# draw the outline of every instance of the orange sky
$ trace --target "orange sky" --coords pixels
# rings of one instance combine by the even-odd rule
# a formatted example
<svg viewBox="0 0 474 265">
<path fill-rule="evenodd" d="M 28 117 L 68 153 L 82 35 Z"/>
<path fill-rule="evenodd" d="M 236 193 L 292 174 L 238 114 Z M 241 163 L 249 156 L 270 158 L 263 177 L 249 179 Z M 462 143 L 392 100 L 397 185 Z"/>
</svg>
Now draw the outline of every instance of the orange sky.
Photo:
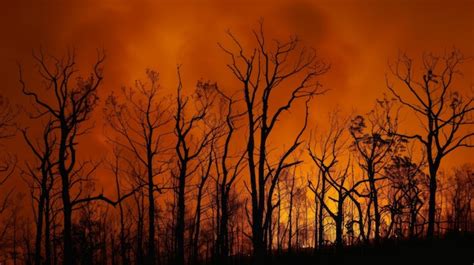
<svg viewBox="0 0 474 265">
<path fill-rule="evenodd" d="M 3 2 L 0 12 L 0 76 L 2 80 L 1 93 L 11 97 L 13 102 L 22 104 L 26 102 L 19 92 L 16 62 L 21 62 L 27 70 L 32 69 L 31 50 L 41 46 L 47 51 L 61 56 L 67 47 L 77 47 L 80 63 L 90 63 L 95 57 L 95 49 L 102 48 L 106 50 L 105 77 L 101 94 L 103 99 L 109 91 L 124 85 L 131 85 L 135 79 L 144 77 L 144 68 L 151 67 L 161 72 L 161 83 L 165 88 L 174 89 L 176 83 L 175 66 L 181 63 L 185 84 L 192 86 L 198 78 L 214 80 L 227 89 L 233 85 L 230 73 L 225 67 L 226 57 L 218 47 L 217 42 L 229 43 L 224 30 L 230 29 L 243 40 L 250 35 L 250 30 L 257 25 L 258 18 L 264 18 L 267 36 L 283 38 L 295 33 L 307 45 L 316 48 L 321 57 L 331 64 L 331 71 L 322 78 L 323 85 L 332 91 L 314 101 L 312 121 L 317 123 L 337 104 L 347 111 L 356 110 L 363 112 L 372 107 L 375 99 L 386 92 L 385 81 L 388 60 L 395 57 L 400 49 L 416 57 L 423 51 L 441 52 L 454 46 L 462 50 L 465 55 L 474 56 L 474 1 L 423 1 L 419 0 L 381 1 L 303 1 L 299 0 L 251 1 L 205 1 L 91 0 L 65 1 L 19 0 Z M 87 147 L 82 147 L 84 152 L 92 150 L 99 154 L 106 150 L 102 135 L 102 123 L 95 132 L 85 140 Z M 459 89 L 466 91 L 474 84 L 474 64 L 472 61 L 464 66 L 464 76 Z M 447 163 L 472 161 L 471 151 L 462 151 L 450 157 Z M 289 120 L 282 124 L 288 127 L 293 126 Z M 103 115 L 99 109 L 96 115 Z"/>
</svg>

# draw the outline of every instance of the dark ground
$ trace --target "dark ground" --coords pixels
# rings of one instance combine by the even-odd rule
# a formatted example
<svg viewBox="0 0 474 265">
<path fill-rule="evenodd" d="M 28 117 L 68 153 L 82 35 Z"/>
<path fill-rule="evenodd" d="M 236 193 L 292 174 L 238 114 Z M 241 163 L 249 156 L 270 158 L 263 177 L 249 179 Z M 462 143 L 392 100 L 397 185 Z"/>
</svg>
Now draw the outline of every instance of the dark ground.
<svg viewBox="0 0 474 265">
<path fill-rule="evenodd" d="M 470 265 L 474 265 L 474 234 L 458 235 L 447 235 L 441 239 L 427 240 L 401 240 L 397 241 L 393 240 L 383 242 L 378 245 L 364 245 L 348 247 L 336 252 L 334 248 L 324 249 L 314 254 L 312 249 L 307 249 L 294 254 L 285 253 L 272 258 L 271 265 L 325 265 L 329 264 L 333 265 L 348 264 L 380 265 L 391 264 L 409 265 L 413 264 L 420 265 L 430 265 L 434 264 L 459 265 L 465 264 Z M 248 262 L 243 262 L 243 264 L 251 264 Z"/>
</svg>

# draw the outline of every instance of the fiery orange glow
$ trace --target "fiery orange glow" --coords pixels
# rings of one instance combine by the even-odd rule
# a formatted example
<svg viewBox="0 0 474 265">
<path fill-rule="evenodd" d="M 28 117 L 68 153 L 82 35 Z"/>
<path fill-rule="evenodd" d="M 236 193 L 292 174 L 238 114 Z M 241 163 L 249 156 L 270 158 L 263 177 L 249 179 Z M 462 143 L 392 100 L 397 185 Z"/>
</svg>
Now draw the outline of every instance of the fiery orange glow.
<svg viewBox="0 0 474 265">
<path fill-rule="evenodd" d="M 102 162 L 109 158 L 112 147 L 106 136 L 110 131 L 106 127 L 102 110 L 106 97 L 123 86 L 133 87 L 135 80 L 146 80 L 145 69 L 153 69 L 159 72 L 160 84 L 167 93 L 174 93 L 178 84 L 176 68 L 179 64 L 185 90 L 191 91 L 199 79 L 215 81 L 223 91 L 234 91 L 240 87 L 227 66 L 229 59 L 219 45 L 230 46 L 232 42 L 226 32 L 231 31 L 246 48 L 256 44 L 252 31 L 262 19 L 268 41 L 296 36 L 303 46 L 315 49 L 318 56 L 330 65 L 330 70 L 318 79 L 327 92 L 311 101 L 308 129 L 306 133 L 327 131 L 329 127 L 328 114 L 338 108 L 347 117 L 356 114 L 365 114 L 373 108 L 376 100 L 390 94 L 386 84 L 396 80 L 390 74 L 389 64 L 403 51 L 415 58 L 416 72 L 422 72 L 421 55 L 425 52 L 442 53 L 455 47 L 468 57 L 474 56 L 474 1 L 462 0 L 443 1 L 413 0 L 358 1 L 354 0 L 275 0 L 249 1 L 223 0 L 160 0 L 86 0 L 60 1 L 26 0 L 22 1 L 6 1 L 0 8 L 0 73 L 2 82 L 0 94 L 19 106 L 21 114 L 18 123 L 29 118 L 25 114 L 31 101 L 22 94 L 19 82 L 18 65 L 22 68 L 25 78 L 33 88 L 39 79 L 31 57 L 32 52 L 42 49 L 46 52 L 60 56 L 73 49 L 77 51 L 78 67 L 85 74 L 96 59 L 97 50 L 105 50 L 104 80 L 99 91 L 100 104 L 92 119 L 94 126 L 90 134 L 81 137 L 79 156 Z M 275 130 L 273 145 L 279 148 L 284 142 L 292 140 L 301 126 L 300 116 L 305 112 L 302 104 L 285 114 Z M 470 59 L 462 65 L 462 73 L 452 86 L 463 93 L 474 93 L 474 60 Z M 450 171 L 453 167 L 472 162 L 472 149 L 460 149 L 443 160 L 442 170 Z M 104 190 L 105 194 L 115 196 L 115 181 L 109 169 L 101 167 L 96 172 L 97 190 Z M 22 141 L 21 135 L 17 135 L 5 144 L 6 149 L 14 149 L 17 156 L 28 160 L 33 154 Z M 419 131 L 420 126 L 409 112 L 401 111 L 402 131 Z M 27 195 L 27 185 L 18 177 L 8 183 L 8 187 L 15 186 Z M 315 171 L 314 165 L 305 153 L 305 164 L 298 169 L 307 172 Z M 284 100 L 285 91 L 276 91 L 278 100 Z M 243 182 L 239 182 L 239 190 L 245 192 Z M 329 239 L 333 239 L 334 231 L 329 231 Z"/>
<path fill-rule="evenodd" d="M 213 80 L 226 90 L 236 85 L 225 65 L 227 61 L 216 42 L 229 42 L 224 32 L 228 29 L 241 38 L 248 38 L 260 18 L 264 19 L 267 35 L 275 38 L 296 35 L 305 46 L 312 47 L 332 66 L 330 72 L 323 76 L 321 82 L 331 91 L 315 100 L 312 106 L 312 125 L 324 126 L 324 119 L 328 112 L 337 105 L 350 114 L 354 111 L 364 113 L 372 107 L 374 100 L 386 93 L 385 76 L 388 71 L 388 61 L 395 58 L 400 50 L 416 56 L 426 51 L 441 52 L 452 47 L 457 47 L 467 56 L 474 55 L 474 22 L 471 16 L 474 5 L 471 1 L 362 1 L 261 1 L 257 3 L 246 1 L 139 1 L 10 1 L 2 7 L 0 22 L 2 33 L 2 44 L 0 50 L 2 81 L 2 92 L 16 99 L 20 105 L 25 101 L 19 89 L 17 63 L 22 63 L 27 71 L 32 71 L 31 51 L 41 47 L 50 52 L 62 54 L 69 48 L 77 48 L 80 64 L 87 65 L 95 58 L 96 49 L 105 49 L 107 56 L 101 96 L 105 97 L 109 91 L 133 84 L 134 80 L 143 78 L 145 68 L 152 68 L 160 72 L 162 86 L 173 91 L 177 83 L 175 66 L 181 64 L 185 84 L 190 88 L 198 79 Z M 103 154 L 107 147 L 102 136 L 102 126 L 96 126 L 96 130 L 81 151 L 85 153 Z M 463 78 L 458 87 L 462 90 L 471 89 L 473 82 L 474 64 L 470 62 L 465 65 Z M 461 151 L 449 157 L 446 166 L 470 161 L 468 151 Z M 289 120 L 282 127 L 293 126 Z M 279 133 L 285 138 L 285 129 Z"/>
</svg>

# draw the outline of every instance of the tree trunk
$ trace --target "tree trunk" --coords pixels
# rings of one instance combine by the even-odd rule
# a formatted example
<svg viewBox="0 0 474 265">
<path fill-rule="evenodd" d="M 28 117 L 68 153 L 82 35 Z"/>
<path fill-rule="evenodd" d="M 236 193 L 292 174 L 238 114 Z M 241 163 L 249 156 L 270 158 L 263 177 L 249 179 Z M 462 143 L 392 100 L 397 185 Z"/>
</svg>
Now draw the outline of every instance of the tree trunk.
<svg viewBox="0 0 474 265">
<path fill-rule="evenodd" d="M 428 224 L 427 237 L 431 239 L 434 235 L 435 218 L 436 210 L 436 203 L 437 181 L 437 166 L 435 165 L 430 164 L 430 170 L 429 168 L 430 174 L 429 196 L 429 205 L 428 220 Z"/>
<path fill-rule="evenodd" d="M 74 265 L 73 259 L 72 232 L 72 208 L 70 200 L 69 191 L 69 182 L 68 177 L 64 178 L 63 176 L 62 180 L 63 184 L 62 185 L 62 191 L 63 213 L 63 220 L 64 224 L 63 233 L 63 250 L 64 254 L 63 259 L 63 265 Z"/>
<path fill-rule="evenodd" d="M 320 204 L 318 216 L 319 224 L 318 226 L 319 230 L 318 240 L 318 244 L 320 248 L 324 245 L 324 222 L 323 224 L 324 218 L 324 208 L 323 206 L 325 198 L 326 188 L 326 177 L 324 176 L 323 175 L 322 182 L 321 194 L 320 201 L 321 199 Z"/>
<path fill-rule="evenodd" d="M 152 159 L 150 155 L 148 157 L 148 195 L 148 220 L 149 226 L 148 233 L 149 231 L 148 240 L 148 247 L 147 264 L 151 265 L 155 265 L 155 212 L 154 189 L 153 174 L 152 163 Z"/>
<path fill-rule="evenodd" d="M 47 189 L 42 187 L 41 192 L 41 193 L 38 204 L 38 214 L 36 224 L 36 229 L 35 250 L 35 255 L 34 259 L 35 265 L 41 265 L 41 244 L 42 238 L 43 224 L 44 208 L 45 200 L 44 191 Z"/>
<path fill-rule="evenodd" d="M 344 217 L 343 210 L 343 205 L 344 199 L 343 195 L 339 192 L 338 207 L 337 214 L 335 219 L 336 231 L 336 246 L 337 250 L 341 250 L 343 246 L 343 215 Z"/>
<path fill-rule="evenodd" d="M 294 193 L 293 195 L 294 182 L 294 178 L 293 180 L 292 187 L 290 191 L 289 213 L 288 216 L 288 226 L 289 228 L 287 248 L 288 253 L 291 253 L 292 251 L 292 245 L 293 227 L 292 217 L 293 209 L 293 199 Z"/>
<path fill-rule="evenodd" d="M 186 164 L 181 163 L 181 170 L 179 178 L 178 189 L 178 196 L 177 207 L 178 205 L 177 214 L 176 226 L 175 230 L 176 242 L 175 265 L 184 265 L 184 237 L 185 215 L 185 188 L 186 168 Z"/>
<path fill-rule="evenodd" d="M 317 196 L 315 193 L 315 199 L 314 204 L 315 208 L 314 229 L 314 248 L 313 250 L 315 254 L 319 246 L 318 245 L 318 223 L 319 219 L 317 218 L 318 206 Z"/>
<path fill-rule="evenodd" d="M 199 258 L 199 239 L 200 235 L 201 217 L 201 204 L 203 192 L 207 178 L 209 175 L 203 177 L 202 176 L 201 182 L 198 188 L 197 205 L 196 204 L 195 217 L 194 232 L 191 238 L 192 238 L 192 256 L 191 258 L 192 264 L 198 264 Z M 212 164 L 212 160 L 210 160 L 208 170 L 211 170 L 210 169 L 210 168 Z M 209 171 L 207 173 L 208 175 Z"/>
<path fill-rule="evenodd" d="M 45 229 L 44 236 L 45 256 L 45 261 L 44 265 L 50 265 L 51 263 L 51 211 L 50 206 L 51 204 L 49 195 L 47 195 L 45 199 Z"/>
<path fill-rule="evenodd" d="M 61 125 L 61 134 L 59 152 L 58 157 L 59 161 L 59 171 L 61 179 L 62 184 L 62 188 L 61 195 L 63 206 L 63 265 L 73 265 L 74 263 L 73 253 L 72 230 L 72 206 L 69 192 L 70 186 L 69 172 L 66 166 L 66 162 L 68 155 L 68 153 L 66 149 L 68 144 L 68 135 L 71 133 L 68 128 L 66 124 L 66 117 L 60 117 Z M 72 163 L 70 166 L 70 169 L 73 165 Z M 75 161 L 70 161 L 73 163 Z"/>
<path fill-rule="evenodd" d="M 380 231 L 381 219 L 379 210 L 378 199 L 378 192 L 375 183 L 375 173 L 371 166 L 369 164 L 368 170 L 370 190 L 371 198 L 373 205 L 374 212 L 375 230 L 375 241 L 378 242 L 380 241 Z"/>
<path fill-rule="evenodd" d="M 228 196 L 227 192 L 224 191 L 221 198 L 221 212 L 219 228 L 218 243 L 221 244 L 216 247 L 220 250 L 219 253 L 220 264 L 227 264 L 228 260 L 227 259 L 229 255 L 228 224 L 229 213 L 228 212 Z"/>
</svg>

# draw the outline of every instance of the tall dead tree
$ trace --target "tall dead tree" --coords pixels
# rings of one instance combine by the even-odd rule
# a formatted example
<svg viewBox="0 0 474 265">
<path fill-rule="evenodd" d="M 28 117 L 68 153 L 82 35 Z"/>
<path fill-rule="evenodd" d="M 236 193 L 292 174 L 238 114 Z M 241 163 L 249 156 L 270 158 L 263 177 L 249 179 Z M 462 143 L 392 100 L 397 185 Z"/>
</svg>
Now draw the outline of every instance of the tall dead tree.
<svg viewBox="0 0 474 265">
<path fill-rule="evenodd" d="M 349 174 L 349 168 L 351 163 L 350 158 L 347 158 L 347 165 L 340 169 L 337 168 L 344 156 L 344 152 L 347 146 L 347 138 L 344 136 L 346 121 L 340 121 L 337 116 L 337 112 L 330 115 L 330 127 L 327 134 L 321 136 L 318 150 L 308 147 L 308 151 L 311 158 L 319 170 L 321 179 L 317 183 L 327 182 L 331 188 L 336 191 L 337 199 L 331 196 L 327 197 L 336 204 L 336 211 L 333 210 L 329 203 L 325 201 L 323 197 L 323 190 L 318 190 L 318 185 L 315 186 L 311 180 L 309 180 L 309 187 L 317 197 L 321 208 L 324 208 L 325 210 L 334 221 L 335 225 L 336 243 L 336 248 L 342 248 L 343 244 L 344 203 L 346 199 L 354 190 L 357 186 L 354 185 L 350 190 L 346 186 L 346 181 Z M 319 226 L 323 225 L 321 220 Z M 357 185 L 363 184 L 360 181 Z"/>
<path fill-rule="evenodd" d="M 78 136 L 82 135 L 88 131 L 89 127 L 84 127 L 98 101 L 97 91 L 103 77 L 101 67 L 105 57 L 100 54 L 89 77 L 77 77 L 75 52 L 71 52 L 64 58 L 46 57 L 42 52 L 33 55 L 38 67 L 38 72 L 44 82 L 43 92 L 38 89 L 30 89 L 23 78 L 20 67 L 20 81 L 23 93 L 27 96 L 31 97 L 38 111 L 38 118 L 48 116 L 53 124 L 58 128 L 57 136 L 58 140 L 58 145 L 55 164 L 57 164 L 58 170 L 62 185 L 61 195 L 63 206 L 63 264 L 68 265 L 74 264 L 72 244 L 72 222 L 73 200 L 70 193 L 72 175 L 78 170 L 77 157 L 76 153 Z"/>
<path fill-rule="evenodd" d="M 192 102 L 190 97 L 183 95 L 181 78 L 179 67 L 178 69 L 178 81 L 175 111 L 173 118 L 175 123 L 174 132 L 176 139 L 175 151 L 177 159 L 177 170 L 173 173 L 177 181 L 177 186 L 175 190 L 177 198 L 177 210 L 175 229 L 175 264 L 180 265 L 185 265 L 185 225 L 186 203 L 186 190 L 188 183 L 188 179 L 199 169 L 200 165 L 196 163 L 203 150 L 211 144 L 215 138 L 215 125 L 210 110 L 216 95 L 216 85 L 208 82 L 198 82 Z"/>
<path fill-rule="evenodd" d="M 0 95 L 0 142 L 15 135 L 14 126 L 16 116 L 17 118 L 17 113 L 8 100 L 4 97 Z M 8 154 L 1 154 L 6 155 L 5 158 L 0 161 L 0 186 L 1 188 L 12 175 L 16 166 L 16 157 Z M 5 197 L 1 198 L 0 205 L 0 214 L 6 210 L 10 196 L 13 190 L 8 191 L 4 191 Z"/>
<path fill-rule="evenodd" d="M 144 175 L 136 174 L 138 186 L 145 186 L 147 190 L 148 214 L 148 241 L 147 258 L 146 263 L 152 265 L 156 263 L 156 259 L 155 255 L 156 251 L 155 240 L 156 242 L 155 221 L 156 209 L 155 193 L 161 190 L 156 179 L 165 169 L 168 165 L 165 151 L 171 147 L 166 145 L 165 137 L 170 134 L 170 128 L 165 127 L 171 122 L 171 116 L 168 109 L 170 101 L 161 95 L 158 73 L 152 70 L 146 70 L 148 82 L 136 81 L 135 88 L 122 88 L 121 98 L 111 93 L 107 100 L 107 105 L 105 109 L 105 115 L 110 128 L 117 133 L 117 138 L 109 137 L 109 139 L 112 143 L 128 152 L 133 160 L 137 162 L 140 169 L 135 169 L 135 172 L 141 172 L 142 167 Z M 130 162 L 129 166 L 136 167 L 136 163 Z"/>
<path fill-rule="evenodd" d="M 473 166 L 469 164 L 466 164 L 454 169 L 453 175 L 451 177 L 451 181 L 452 187 L 448 194 L 451 208 L 448 215 L 449 227 L 450 230 L 457 233 L 468 232 L 472 232 L 474 225 L 472 202 L 474 198 L 472 191 L 474 187 L 474 173 Z"/>
<path fill-rule="evenodd" d="M 277 218 L 276 223 L 277 229 L 276 233 L 277 249 L 277 253 L 281 255 L 283 248 L 283 241 L 284 233 L 282 225 L 283 227 L 282 216 L 282 203 L 279 203 L 278 205 Z M 279 181 L 277 184 L 277 200 L 281 202 L 282 200 L 282 193 L 281 184 Z"/>
<path fill-rule="evenodd" d="M 417 234 L 417 220 L 419 216 L 419 213 L 424 204 L 423 198 L 425 180 L 426 176 L 422 170 L 425 165 L 423 157 L 418 164 L 414 160 L 413 152 L 410 151 L 405 154 L 393 156 L 390 163 L 386 166 L 384 170 L 390 184 L 389 199 L 388 197 L 389 202 L 387 206 L 391 215 L 391 221 L 388 231 L 387 236 L 389 236 L 396 219 L 397 215 L 402 219 L 404 214 L 408 217 L 406 222 L 408 223 L 408 238 L 414 238 Z M 402 220 L 400 220 L 399 225 L 400 227 Z"/>
<path fill-rule="evenodd" d="M 237 38 L 229 32 L 228 34 L 234 45 L 235 49 L 228 49 L 220 45 L 230 59 L 230 63 L 226 64 L 232 73 L 242 86 L 240 90 L 245 103 L 248 131 L 246 140 L 249 175 L 251 202 L 251 220 L 252 240 L 255 262 L 261 264 L 266 255 L 265 231 L 270 223 L 269 219 L 273 210 L 272 203 L 274 191 L 280 175 L 282 171 L 299 163 L 301 161 L 288 161 L 290 156 L 300 145 L 302 135 L 306 128 L 307 110 L 303 120 L 304 125 L 287 147 L 282 149 L 280 155 L 275 155 L 277 161 L 273 161 L 268 155 L 272 133 L 282 114 L 291 109 L 297 100 L 306 100 L 306 106 L 312 97 L 323 92 L 319 83 L 314 79 L 328 71 L 329 66 L 318 59 L 313 50 L 299 49 L 297 38 L 291 38 L 286 42 L 274 41 L 272 46 L 267 43 L 263 30 L 263 22 L 258 30 L 253 32 L 256 43 L 256 47 L 246 50 Z M 287 97 L 284 103 L 279 105 L 274 101 L 275 97 L 282 98 Z"/>
<path fill-rule="evenodd" d="M 405 89 L 397 88 L 387 81 L 387 85 L 393 96 L 410 112 L 412 117 L 418 117 L 417 119 L 424 131 L 411 133 L 394 133 L 409 139 L 415 139 L 423 146 L 427 161 L 430 180 L 430 188 L 427 237 L 431 238 L 434 234 L 436 213 L 437 173 L 444 158 L 455 150 L 464 147 L 474 147 L 471 141 L 474 135 L 472 129 L 474 108 L 473 103 L 474 99 L 472 95 L 463 95 L 454 88 L 456 79 L 460 74 L 460 67 L 466 60 L 459 50 L 452 50 L 440 56 L 430 53 L 422 54 L 422 72 L 416 74 L 413 59 L 404 54 L 400 54 L 397 60 L 390 67 L 392 73 Z"/>
<path fill-rule="evenodd" d="M 129 250 L 127 246 L 128 244 L 129 231 L 126 227 L 125 210 L 126 210 L 122 202 L 122 196 L 121 181 L 122 173 L 120 164 L 123 159 L 121 151 L 118 147 L 114 147 L 113 152 L 114 160 L 110 162 L 110 169 L 113 173 L 115 178 L 116 191 L 117 195 L 119 210 L 119 224 L 120 228 L 119 237 L 120 264 L 125 265 L 130 264 L 130 259 L 128 254 Z"/>
<path fill-rule="evenodd" d="M 134 256 L 136 263 L 140 264 L 144 264 L 148 258 L 145 256 L 145 252 L 143 248 L 145 239 L 144 233 L 145 227 L 144 221 L 146 218 L 145 189 L 140 189 L 133 195 L 134 203 L 134 207 L 136 212 L 136 216 L 134 216 L 133 222 L 136 223 Z M 134 180 L 137 180 L 143 174 L 134 174 Z"/>
<path fill-rule="evenodd" d="M 288 218 L 287 223 L 288 229 L 287 250 L 290 254 L 293 250 L 293 244 L 292 246 L 293 238 L 293 228 L 294 224 L 293 222 L 294 216 L 293 218 L 294 212 L 293 210 L 294 206 L 295 189 L 296 175 L 296 167 L 294 167 L 292 173 L 287 174 L 285 185 L 287 189 L 288 199 Z"/>
<path fill-rule="evenodd" d="M 207 161 L 204 160 L 200 160 L 201 167 L 199 171 L 200 179 L 197 185 L 197 189 L 196 204 L 195 212 L 190 235 L 190 242 L 191 249 L 190 264 L 199 264 L 199 256 L 201 228 L 201 219 L 203 209 L 202 204 L 202 200 L 205 194 L 205 190 L 206 184 L 210 176 L 213 163 L 214 160 L 212 146 L 211 144 L 210 150 L 206 158 Z"/>
<path fill-rule="evenodd" d="M 318 248 L 322 246 L 322 241 L 321 243 L 319 234 L 324 232 L 319 228 L 322 224 L 322 211 L 320 216 L 319 214 L 321 208 L 325 208 L 320 205 L 319 198 L 321 198 L 320 191 L 321 182 L 322 178 L 321 176 L 322 172 L 318 170 L 318 176 L 315 184 L 312 180 L 312 176 L 314 175 L 313 171 L 307 175 L 308 188 L 312 191 L 314 198 L 313 204 L 314 210 L 313 236 L 313 252 L 316 253 Z"/>
<path fill-rule="evenodd" d="M 33 166 L 26 162 L 27 172 L 33 179 L 32 183 L 28 181 L 32 195 L 37 205 L 33 207 L 36 208 L 35 214 L 36 230 L 34 258 L 35 265 L 47 264 L 51 264 L 50 231 L 51 228 L 48 219 L 50 219 L 50 208 L 51 194 L 54 184 L 54 177 L 55 173 L 53 170 L 56 165 L 54 161 L 53 153 L 56 152 L 57 144 L 57 140 L 52 132 L 56 129 L 50 120 L 46 124 L 40 141 L 33 142 L 28 135 L 26 129 L 22 130 L 23 137 L 35 157 L 37 164 Z M 42 263 L 42 250 L 43 228 L 44 223 L 45 251 L 45 258 Z"/>
<path fill-rule="evenodd" d="M 0 217 L 4 217 L 4 214 L 11 204 L 11 196 L 13 193 L 13 188 L 6 190 L 5 184 L 15 171 L 17 161 L 15 156 L 10 155 L 2 152 L 1 156 L 5 155 L 5 157 L 0 160 L 0 189 L 3 194 L 0 198 Z M 17 114 L 7 99 L 0 95 L 0 141 L 6 140 L 14 135 L 14 122 Z M 12 218 L 5 217 L 8 218 L 4 225 L 0 229 L 0 244 L 4 245 L 5 234 L 8 232 L 10 225 L 10 221 L 7 220 Z"/>
<path fill-rule="evenodd" d="M 332 169 L 333 172 L 340 159 L 339 157 L 343 151 L 343 146 L 347 140 L 342 138 L 344 131 L 344 125 L 340 123 L 337 117 L 337 112 L 329 114 L 329 120 L 330 128 L 327 134 L 322 135 L 317 139 L 314 140 L 314 145 L 311 139 L 307 148 L 309 155 L 319 171 L 318 177 L 316 186 L 311 179 L 308 180 L 308 184 L 310 189 L 313 193 L 318 203 L 318 214 L 314 216 L 318 221 L 317 228 L 318 226 L 318 246 L 322 247 L 324 243 L 324 212 L 328 209 L 326 199 L 326 194 L 331 186 L 328 183 L 328 175 Z"/>
<path fill-rule="evenodd" d="M 374 220 L 375 226 L 374 236 L 377 243 L 380 239 L 381 211 L 379 192 L 381 187 L 380 182 L 386 178 L 382 176 L 378 176 L 381 171 L 389 161 L 389 155 L 393 155 L 397 153 L 399 149 L 403 147 L 404 139 L 398 137 L 392 133 L 387 133 L 385 128 L 390 127 L 391 131 L 396 132 L 397 124 L 386 118 L 392 115 L 397 119 L 396 112 L 394 115 L 391 107 L 392 103 L 389 99 L 378 100 L 374 109 L 365 116 L 357 115 L 352 119 L 349 127 L 349 131 L 352 138 L 352 148 L 359 162 L 359 165 L 363 171 L 369 187 L 369 202 L 367 207 L 368 231 L 369 237 L 372 230 L 372 220 Z M 372 218 L 372 212 L 374 217 Z"/>
<path fill-rule="evenodd" d="M 90 131 L 91 127 L 86 125 L 98 101 L 97 93 L 102 80 L 102 72 L 101 67 L 105 58 L 103 54 L 99 53 L 98 58 L 89 77 L 85 78 L 77 75 L 75 52 L 70 52 L 63 58 L 46 55 L 41 51 L 33 56 L 37 65 L 39 75 L 42 81 L 40 88 L 31 89 L 23 78 L 22 71 L 20 67 L 20 82 L 23 94 L 31 98 L 37 114 L 32 115 L 38 120 L 47 119 L 54 130 L 52 133 L 57 140 L 57 148 L 55 148 L 54 161 L 50 162 L 55 165 L 54 170 L 61 180 L 61 194 L 63 222 L 63 264 L 68 265 L 75 264 L 72 236 L 72 218 L 73 210 L 82 204 L 100 200 L 113 205 L 118 203 L 107 198 L 102 194 L 92 196 L 89 184 L 89 192 L 84 194 L 85 183 L 90 181 L 98 165 L 89 161 L 79 161 L 77 156 L 78 138 Z M 130 193 L 120 199 L 124 199 L 133 193 Z"/>
<path fill-rule="evenodd" d="M 12 107 L 10 103 L 7 99 L 0 95 L 0 142 L 15 135 L 14 126 L 15 128 L 15 119 L 17 116 L 16 110 Z M 16 158 L 12 156 L 7 154 L 5 158 L 0 162 L 0 187 L 5 184 L 5 183 L 13 173 L 16 166 Z M 6 208 L 7 204 L 11 192 L 6 192 L 6 197 L 4 197 L 0 203 L 0 215 Z"/>
<path fill-rule="evenodd" d="M 234 107 L 236 102 L 234 98 L 227 96 L 222 90 L 217 90 L 221 97 L 221 108 L 220 112 L 223 117 L 221 117 L 225 124 L 219 133 L 223 135 L 224 141 L 222 149 L 222 153 L 216 151 L 216 161 L 215 170 L 217 175 L 216 178 L 216 200 L 218 205 L 217 210 L 217 221 L 216 256 L 218 264 L 227 264 L 230 249 L 229 234 L 229 220 L 231 216 L 230 201 L 230 195 L 237 177 L 243 168 L 244 153 L 243 151 L 239 158 L 231 154 L 231 145 L 235 137 L 236 128 L 235 121 L 245 113 L 235 113 Z"/>
</svg>

